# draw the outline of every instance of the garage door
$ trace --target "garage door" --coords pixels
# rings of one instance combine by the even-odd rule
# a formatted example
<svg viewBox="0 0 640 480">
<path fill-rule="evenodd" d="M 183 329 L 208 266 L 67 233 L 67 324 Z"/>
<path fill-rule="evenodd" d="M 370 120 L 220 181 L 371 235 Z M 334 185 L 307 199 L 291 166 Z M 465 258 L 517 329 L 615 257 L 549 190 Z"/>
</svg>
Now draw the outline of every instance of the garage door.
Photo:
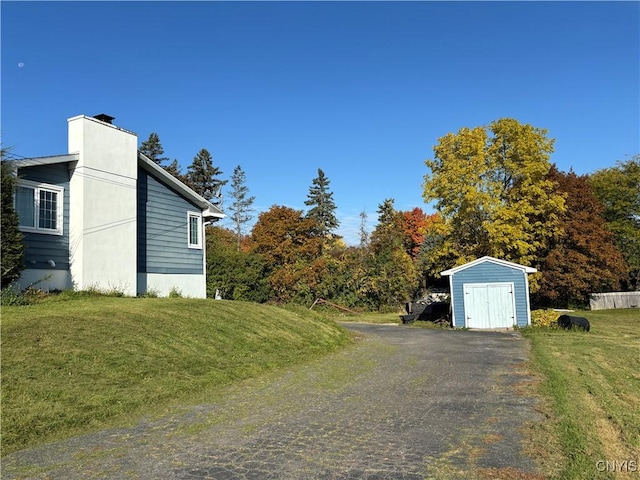
<svg viewBox="0 0 640 480">
<path fill-rule="evenodd" d="M 465 323 L 468 328 L 500 328 L 511 327 L 516 323 L 515 312 L 514 289 L 512 283 L 489 283 L 485 284 L 464 284 Z"/>
</svg>

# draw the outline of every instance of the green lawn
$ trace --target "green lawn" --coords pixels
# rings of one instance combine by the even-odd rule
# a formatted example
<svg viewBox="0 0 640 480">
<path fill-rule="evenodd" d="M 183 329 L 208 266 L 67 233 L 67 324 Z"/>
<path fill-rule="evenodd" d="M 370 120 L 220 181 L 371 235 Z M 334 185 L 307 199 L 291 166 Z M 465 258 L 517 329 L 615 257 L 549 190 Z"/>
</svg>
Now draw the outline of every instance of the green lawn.
<svg viewBox="0 0 640 480">
<path fill-rule="evenodd" d="M 590 332 L 527 328 L 524 333 L 531 343 L 532 355 L 530 366 L 542 379 L 537 390 L 542 399 L 541 407 L 550 420 L 532 432 L 532 447 L 546 464 L 548 472 L 553 478 L 565 479 L 632 478 L 640 472 L 640 380 L 640 309 L 577 312 L 572 314 L 586 317 L 592 326 Z"/>
<path fill-rule="evenodd" d="M 2 453 L 6 454 L 26 447 L 124 422 L 131 422 L 144 413 L 159 413 L 182 402 L 201 402 L 223 385 L 273 369 L 332 351 L 349 342 L 349 337 L 341 327 L 306 309 L 286 309 L 249 303 L 191 299 L 90 297 L 67 299 L 52 297 L 36 305 L 2 308 L 1 344 L 2 376 L 1 381 Z"/>
<path fill-rule="evenodd" d="M 383 324 L 390 324 L 388 323 L 399 324 L 400 322 L 400 313 L 363 313 L 359 315 L 349 315 L 338 317 L 337 316 L 333 317 L 338 321 L 353 322 L 374 323 Z"/>
</svg>

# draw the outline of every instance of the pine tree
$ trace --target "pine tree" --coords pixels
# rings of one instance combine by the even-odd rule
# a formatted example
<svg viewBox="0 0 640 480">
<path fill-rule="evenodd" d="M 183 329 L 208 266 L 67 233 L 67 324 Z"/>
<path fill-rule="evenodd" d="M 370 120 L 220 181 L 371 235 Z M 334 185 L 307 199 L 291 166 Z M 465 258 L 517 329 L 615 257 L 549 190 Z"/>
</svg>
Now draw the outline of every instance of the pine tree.
<svg viewBox="0 0 640 480">
<path fill-rule="evenodd" d="M 164 170 L 166 171 L 176 178 L 181 181 L 184 181 L 184 176 L 181 172 L 181 168 L 177 160 L 178 159 L 174 159 L 172 163 L 166 166 L 163 166 Z"/>
<path fill-rule="evenodd" d="M 252 207 L 255 198 L 254 196 L 248 197 L 248 188 L 245 183 L 246 179 L 245 173 L 239 165 L 234 169 L 231 179 L 231 186 L 232 190 L 231 195 L 233 202 L 229 208 L 232 213 L 231 218 L 234 224 L 237 241 L 237 247 L 240 252 L 240 248 L 244 225 L 250 221 L 253 217 L 252 212 L 254 211 Z"/>
<path fill-rule="evenodd" d="M 168 157 L 163 157 L 164 151 L 157 133 L 152 132 L 147 140 L 142 143 L 139 150 L 142 153 L 157 164 L 160 165 L 165 161 L 169 159 Z"/>
<path fill-rule="evenodd" d="M 24 266 L 23 260 L 24 256 L 24 248 L 23 237 L 18 228 L 19 222 L 18 216 L 13 205 L 13 195 L 16 185 L 15 167 L 9 160 L 5 160 L 7 149 L 2 149 L 0 153 L 1 159 L 1 224 L 0 228 L 1 240 L 1 288 L 3 289 L 19 278 Z"/>
<path fill-rule="evenodd" d="M 194 158 L 192 163 L 188 168 L 185 178 L 187 184 L 197 193 L 207 200 L 221 207 L 222 203 L 221 188 L 228 182 L 216 178 L 223 173 L 218 167 L 214 167 L 211 154 L 203 147 Z"/>
<path fill-rule="evenodd" d="M 328 237 L 340 225 L 335 215 L 336 207 L 333 197 L 333 193 L 329 189 L 329 180 L 321 169 L 318 169 L 318 177 L 314 178 L 312 185 L 309 189 L 308 199 L 304 204 L 311 207 L 306 216 L 316 221 L 318 225 L 318 235 L 322 237 Z"/>
</svg>

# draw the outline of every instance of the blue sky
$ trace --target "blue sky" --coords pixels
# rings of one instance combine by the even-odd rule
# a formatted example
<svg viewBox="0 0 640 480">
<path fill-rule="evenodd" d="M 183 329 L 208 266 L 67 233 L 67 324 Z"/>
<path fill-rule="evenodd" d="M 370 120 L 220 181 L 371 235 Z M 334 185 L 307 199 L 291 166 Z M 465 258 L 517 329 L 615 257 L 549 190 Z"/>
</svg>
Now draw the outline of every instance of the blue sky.
<svg viewBox="0 0 640 480">
<path fill-rule="evenodd" d="M 640 152 L 640 3 L 634 2 L 33 2 L 1 2 L 1 95 L 2 145 L 13 147 L 12 153 L 27 157 L 67 153 L 67 117 L 105 113 L 116 117 L 115 124 L 138 134 L 140 143 L 152 132 L 158 132 L 167 156 L 186 168 L 200 148 L 207 148 L 227 179 L 237 164 L 245 170 L 258 213 L 275 204 L 301 209 L 319 167 L 328 175 L 342 225 L 339 231 L 351 243 L 356 243 L 360 212 L 367 211 L 371 228 L 377 221 L 376 208 L 386 198 L 395 198 L 396 209 L 407 210 L 417 206 L 431 212 L 421 198 L 424 162 L 441 136 L 465 126 L 474 127 L 508 116 L 547 130 L 556 143 L 552 160 L 561 169 L 589 173 Z"/>
</svg>

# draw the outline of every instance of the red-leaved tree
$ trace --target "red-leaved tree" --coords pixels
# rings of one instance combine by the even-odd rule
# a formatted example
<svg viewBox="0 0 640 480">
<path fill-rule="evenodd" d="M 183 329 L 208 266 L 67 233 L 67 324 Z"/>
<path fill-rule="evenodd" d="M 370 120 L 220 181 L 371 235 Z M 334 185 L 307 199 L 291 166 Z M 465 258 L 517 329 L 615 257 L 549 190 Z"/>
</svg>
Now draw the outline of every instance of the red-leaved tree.
<svg viewBox="0 0 640 480">
<path fill-rule="evenodd" d="M 566 308 L 569 304 L 584 304 L 588 302 L 589 294 L 619 289 L 621 280 L 627 277 L 627 266 L 620 252 L 614 242 L 614 236 L 606 227 L 606 223 L 602 215 L 603 208 L 591 189 L 586 176 L 579 176 L 572 172 L 566 173 L 559 171 L 554 165 L 547 177 L 556 184 L 557 191 L 566 195 L 566 212 L 560 217 L 564 232 L 555 239 L 541 257 L 538 268 L 542 275 L 537 299 L 543 304 Z"/>
</svg>

